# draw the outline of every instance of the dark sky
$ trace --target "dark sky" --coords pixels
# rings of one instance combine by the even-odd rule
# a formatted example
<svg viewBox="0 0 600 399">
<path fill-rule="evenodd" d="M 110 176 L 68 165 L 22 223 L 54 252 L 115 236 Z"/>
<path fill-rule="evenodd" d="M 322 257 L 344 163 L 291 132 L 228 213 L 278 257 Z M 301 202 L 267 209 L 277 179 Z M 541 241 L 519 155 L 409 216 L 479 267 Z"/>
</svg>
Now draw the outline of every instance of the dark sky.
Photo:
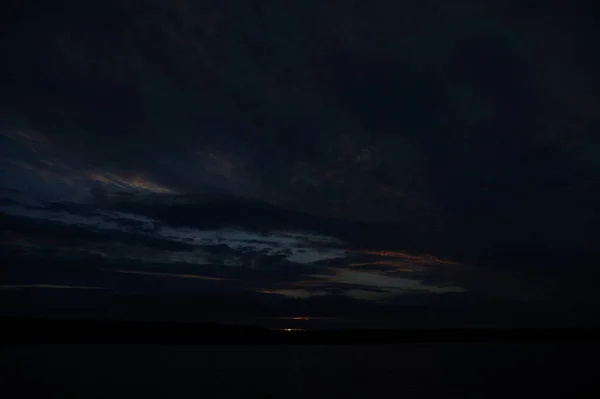
<svg viewBox="0 0 600 399">
<path fill-rule="evenodd" d="M 215 300 L 214 314 L 255 300 L 250 316 L 281 302 L 279 314 L 295 316 L 308 308 L 344 318 L 407 304 L 505 303 L 598 304 L 600 169 L 600 65 L 593 14 L 582 6 L 502 1 L 476 2 L 390 1 L 161 0 L 20 1 L 4 1 L 0 8 L 0 212 L 2 223 L 2 291 L 52 292 L 59 299 L 68 290 L 201 298 L 198 307 Z"/>
</svg>

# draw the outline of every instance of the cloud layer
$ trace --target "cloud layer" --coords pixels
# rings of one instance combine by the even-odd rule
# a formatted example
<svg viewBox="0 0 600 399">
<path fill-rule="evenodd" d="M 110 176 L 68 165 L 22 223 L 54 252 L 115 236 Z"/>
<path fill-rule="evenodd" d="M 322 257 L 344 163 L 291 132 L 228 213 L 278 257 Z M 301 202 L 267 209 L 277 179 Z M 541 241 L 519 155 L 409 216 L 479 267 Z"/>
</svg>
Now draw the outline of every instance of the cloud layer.
<svg viewBox="0 0 600 399">
<path fill-rule="evenodd" d="M 3 61 L 0 65 L 0 214 L 4 221 L 2 244 L 15 264 L 21 259 L 58 268 L 62 262 L 79 262 L 123 279 L 147 278 L 153 281 L 194 281 L 204 289 L 231 287 L 231 292 L 264 292 L 328 301 L 341 296 L 362 302 L 395 303 L 396 297 L 425 292 L 433 296 L 476 293 L 501 298 L 594 301 L 598 249 L 600 142 L 598 61 L 594 56 L 596 27 L 588 12 L 555 5 L 525 7 L 514 2 L 490 2 L 486 7 L 466 2 L 418 6 L 411 4 L 306 1 L 293 5 L 270 0 L 254 1 L 86 1 L 64 0 L 50 4 L 14 0 L 0 12 L 0 24 L 9 31 L 0 40 Z M 37 265 L 40 281 L 25 281 L 20 271 L 6 285 L 96 286 L 89 275 L 87 283 L 48 281 Z"/>
</svg>

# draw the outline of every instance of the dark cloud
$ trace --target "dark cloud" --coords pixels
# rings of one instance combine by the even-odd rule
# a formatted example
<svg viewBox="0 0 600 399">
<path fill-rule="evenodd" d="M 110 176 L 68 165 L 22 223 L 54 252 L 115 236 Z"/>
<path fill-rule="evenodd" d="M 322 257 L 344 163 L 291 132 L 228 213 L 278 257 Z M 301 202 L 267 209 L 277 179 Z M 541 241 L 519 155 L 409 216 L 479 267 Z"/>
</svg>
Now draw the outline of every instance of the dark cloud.
<svg viewBox="0 0 600 399">
<path fill-rule="evenodd" d="M 97 279 L 99 270 L 114 277 L 102 277 L 105 289 L 110 289 L 115 275 L 127 275 L 139 279 L 137 287 L 131 286 L 125 291 L 181 292 L 185 283 L 194 290 L 206 291 L 205 282 L 223 282 L 239 292 L 270 292 L 292 298 L 325 295 L 341 295 L 373 300 L 419 290 L 429 291 L 433 294 L 459 288 L 423 284 L 418 280 L 389 278 L 384 274 L 356 272 L 339 268 L 353 259 L 367 256 L 378 259 L 382 256 L 376 252 L 356 255 L 339 236 L 324 235 L 336 230 L 324 229 L 318 218 L 304 218 L 303 223 L 293 223 L 301 219 L 292 211 L 285 212 L 269 206 L 259 206 L 233 198 L 233 204 L 228 204 L 226 197 L 218 197 L 213 201 L 193 202 L 196 208 L 205 207 L 204 212 L 196 212 L 195 218 L 177 219 L 178 214 L 191 214 L 190 209 L 169 201 L 164 203 L 137 201 L 140 210 L 151 209 L 154 214 L 124 212 L 117 202 L 98 204 L 76 204 L 42 203 L 33 206 L 5 207 L 3 217 L 7 231 L 3 238 L 3 250 L 11 255 L 9 271 L 21 261 L 33 265 L 29 271 L 19 269 L 8 287 L 34 286 L 81 286 Z M 237 213 L 245 203 L 251 207 L 251 218 L 242 217 L 245 213 Z M 263 224 L 274 215 L 279 215 L 277 224 Z M 209 216 L 222 215 L 217 224 L 210 223 Z M 52 271 L 50 281 L 43 281 L 46 274 L 39 269 Z M 378 296 L 370 293 L 386 294 Z"/>
<path fill-rule="evenodd" d="M 470 291 L 522 297 L 592 297 L 598 251 L 599 155 L 600 100 L 595 47 L 596 27 L 586 10 L 552 3 L 531 7 L 511 2 L 492 2 L 484 6 L 464 1 L 417 7 L 414 3 L 306 1 L 293 5 L 272 1 L 61 1 L 55 2 L 7 1 L 1 7 L 0 72 L 0 183 L 4 246 L 48 257 L 111 255 L 108 268 L 128 270 L 114 259 L 195 268 L 202 262 L 232 267 L 256 289 L 292 290 L 319 273 L 337 279 L 342 270 L 419 281 L 421 285 L 440 287 L 452 282 Z M 340 284 L 348 291 L 370 292 L 369 285 L 325 280 L 317 291 L 334 292 Z"/>
<path fill-rule="evenodd" d="M 97 204 L 74 204 L 42 203 L 38 205 L 3 208 L 3 218 L 7 231 L 3 238 L 5 251 L 10 250 L 15 256 L 46 264 L 52 259 L 54 267 L 62 261 L 86 265 L 85 269 L 112 270 L 137 276 L 152 276 L 166 286 L 171 285 L 174 277 L 191 279 L 214 278 L 243 282 L 243 288 L 293 297 L 304 297 L 339 294 L 375 301 L 379 301 L 416 292 L 440 293 L 466 290 L 502 298 L 539 299 L 545 292 L 534 284 L 521 282 L 509 273 L 494 273 L 482 267 L 474 268 L 456 261 L 426 254 L 374 249 L 359 249 L 360 236 L 344 235 L 344 229 L 316 218 L 300 217 L 295 213 L 232 198 L 232 204 L 221 196 L 213 200 L 187 198 L 183 204 L 165 199 L 160 201 L 130 198 L 128 204 L 140 207 L 123 209 L 120 201 Z M 40 283 L 35 281 L 20 281 L 19 284 Z M 376 232 L 374 225 L 364 233 Z M 264 222 L 277 219 L 276 224 Z"/>
</svg>

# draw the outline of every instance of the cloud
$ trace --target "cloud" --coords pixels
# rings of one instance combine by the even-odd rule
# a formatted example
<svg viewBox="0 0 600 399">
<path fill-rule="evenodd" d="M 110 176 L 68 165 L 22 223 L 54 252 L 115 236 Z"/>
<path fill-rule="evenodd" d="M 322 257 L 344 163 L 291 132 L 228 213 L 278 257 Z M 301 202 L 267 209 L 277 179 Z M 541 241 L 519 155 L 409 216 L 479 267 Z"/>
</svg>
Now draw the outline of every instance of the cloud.
<svg viewBox="0 0 600 399">
<path fill-rule="evenodd" d="M 267 291 L 295 297 L 308 297 L 312 295 L 343 294 L 353 296 L 359 299 L 368 299 L 372 300 L 387 299 L 416 292 L 426 292 L 430 294 L 453 292 L 465 292 L 461 287 L 447 285 L 444 287 L 426 284 L 418 279 L 394 277 L 379 274 L 375 271 L 369 272 L 359 272 L 341 269 L 326 269 L 322 272 L 332 271 L 332 274 L 312 274 L 309 279 L 293 283 L 290 288 L 280 289 L 276 291 Z"/>
<path fill-rule="evenodd" d="M 108 269 L 103 268 L 102 270 L 111 271 L 117 273 L 123 273 L 144 275 L 151 276 L 166 277 L 170 277 L 192 279 L 196 279 L 212 281 L 225 281 L 226 279 L 215 277 L 210 277 L 198 275 L 190 274 L 181 274 L 158 272 L 150 272 L 130 270 Z"/>
<path fill-rule="evenodd" d="M 338 223 L 230 197 L 158 196 L 117 196 L 112 199 L 88 203 L 37 202 L 31 205 L 12 203 L 1 207 L 10 236 L 3 245 L 13 251 L 42 259 L 70 259 L 85 262 L 93 261 L 108 268 L 155 273 L 191 274 L 230 279 L 241 279 L 247 282 L 244 289 L 267 290 L 285 295 L 308 297 L 315 294 L 354 295 L 358 298 L 382 301 L 420 291 L 428 292 L 433 295 L 456 291 L 476 292 L 497 298 L 517 298 L 523 300 L 551 299 L 560 294 L 574 296 L 577 276 L 561 277 L 560 266 L 545 265 L 545 280 L 534 279 L 530 259 L 517 254 L 510 259 L 514 266 L 504 269 L 462 262 L 426 253 L 401 250 L 357 249 L 378 233 L 377 226 L 356 225 L 353 232 L 352 224 Z M 171 270 L 144 270 L 148 266 L 176 268 Z M 521 270 L 516 269 L 519 264 L 527 265 Z"/>
<path fill-rule="evenodd" d="M 561 292 L 556 283 L 540 284 L 526 277 L 526 269 L 520 273 L 464 263 L 425 253 L 412 253 L 404 250 L 356 249 L 356 235 L 343 235 L 344 229 L 315 219 L 296 217 L 295 213 L 262 207 L 249 218 L 245 212 L 236 213 L 243 218 L 231 217 L 230 211 L 249 204 L 235 199 L 228 205 L 225 197 L 217 197 L 213 200 L 186 198 L 165 199 L 132 197 L 127 199 L 91 204 L 47 203 L 41 202 L 34 205 L 6 205 L 1 208 L 10 233 L 3 238 L 5 248 L 40 259 L 61 259 L 98 264 L 100 268 L 130 270 L 132 274 L 165 273 L 162 277 L 191 275 L 244 280 L 246 289 L 305 297 L 312 295 L 356 295 L 362 299 L 384 300 L 422 291 L 437 295 L 447 292 L 476 292 L 499 298 L 541 299 Z M 206 225 L 204 215 L 215 217 L 218 223 Z M 548 276 L 547 281 L 557 278 Z"/>
<path fill-rule="evenodd" d="M 503 295 L 576 295 L 578 285 L 593 295 L 589 275 L 594 275 L 599 204 L 597 127 L 598 83 L 590 54 L 595 42 L 587 16 L 558 9 L 442 4 L 427 12 L 405 3 L 372 7 L 309 2 L 294 7 L 280 3 L 261 13 L 216 2 L 200 5 L 189 1 L 153 3 L 140 8 L 116 0 L 103 2 L 101 8 L 69 1 L 65 6 L 16 4 L 2 15 L 12 33 L 3 39 L 4 61 L 0 66 L 0 82 L 5 94 L 0 102 L 0 188 L 2 192 L 2 218 L 16 236 L 2 245 L 40 256 L 86 258 L 198 268 L 219 264 L 255 283 L 260 270 L 274 289 L 294 289 L 272 283 L 310 280 L 310 276 L 350 269 L 365 281 L 376 275 L 431 287 L 455 286 Z M 329 282 L 352 290 L 372 292 L 345 281 Z M 19 32 L 44 32 L 36 41 Z"/>
<path fill-rule="evenodd" d="M 382 298 L 418 290 L 433 293 L 451 291 L 456 288 L 441 288 L 414 280 L 389 277 L 375 269 L 362 273 L 341 267 L 361 257 L 369 256 L 378 259 L 385 256 L 397 259 L 401 254 L 407 261 L 430 258 L 412 256 L 406 253 L 380 253 L 376 251 L 356 251 L 340 238 L 310 230 L 295 229 L 290 224 L 286 230 L 274 229 L 254 229 L 252 223 L 220 228 L 193 228 L 188 226 L 170 225 L 170 218 L 156 218 L 124 211 L 104 203 L 94 204 L 42 203 L 35 205 L 6 205 L 0 209 L 12 227 L 2 244 L 13 252 L 40 262 L 56 261 L 86 264 L 86 268 L 141 277 L 145 276 L 158 278 L 166 286 L 171 284 L 165 279 L 174 278 L 212 282 L 227 282 L 238 281 L 239 289 L 257 292 L 268 292 L 291 297 L 309 297 L 315 295 L 335 295 L 356 294 L 363 297 L 365 292 L 380 293 L 379 297 L 371 295 L 371 299 Z M 164 206 L 159 203 L 153 209 L 157 210 Z"/>
<path fill-rule="evenodd" d="M 99 289 L 104 289 L 100 287 L 75 286 L 62 285 L 42 284 L 31 284 L 29 285 L 0 285 L 0 289 L 20 289 L 37 288 L 60 289 L 90 289 L 94 290 Z"/>
<path fill-rule="evenodd" d="M 152 193 L 167 194 L 175 193 L 175 191 L 155 183 L 140 175 L 136 176 L 126 177 L 119 176 L 111 173 L 100 171 L 93 171 L 91 172 L 85 172 L 82 174 L 91 180 L 91 181 L 103 183 L 109 185 L 113 185 L 120 188 L 129 188 Z"/>
</svg>

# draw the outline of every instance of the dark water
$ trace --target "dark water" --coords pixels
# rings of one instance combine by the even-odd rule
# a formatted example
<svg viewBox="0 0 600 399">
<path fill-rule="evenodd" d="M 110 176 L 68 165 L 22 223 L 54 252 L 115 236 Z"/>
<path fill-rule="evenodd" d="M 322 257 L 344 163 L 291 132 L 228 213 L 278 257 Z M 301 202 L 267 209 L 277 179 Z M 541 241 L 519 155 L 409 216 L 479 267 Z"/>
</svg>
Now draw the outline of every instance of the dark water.
<svg viewBox="0 0 600 399">
<path fill-rule="evenodd" d="M 181 346 L 173 345 L 151 346 L 34 346 L 2 349 L 0 357 L 3 397 L 69 397 L 102 398 L 139 397 L 150 398 L 175 397 L 240 398 L 244 397 L 323 398 L 442 397 L 458 395 L 471 395 L 479 397 L 597 397 L 599 371 L 594 365 L 600 351 L 598 345 L 522 345 L 507 344 L 322 345 L 286 346 L 273 345 Z"/>
</svg>

